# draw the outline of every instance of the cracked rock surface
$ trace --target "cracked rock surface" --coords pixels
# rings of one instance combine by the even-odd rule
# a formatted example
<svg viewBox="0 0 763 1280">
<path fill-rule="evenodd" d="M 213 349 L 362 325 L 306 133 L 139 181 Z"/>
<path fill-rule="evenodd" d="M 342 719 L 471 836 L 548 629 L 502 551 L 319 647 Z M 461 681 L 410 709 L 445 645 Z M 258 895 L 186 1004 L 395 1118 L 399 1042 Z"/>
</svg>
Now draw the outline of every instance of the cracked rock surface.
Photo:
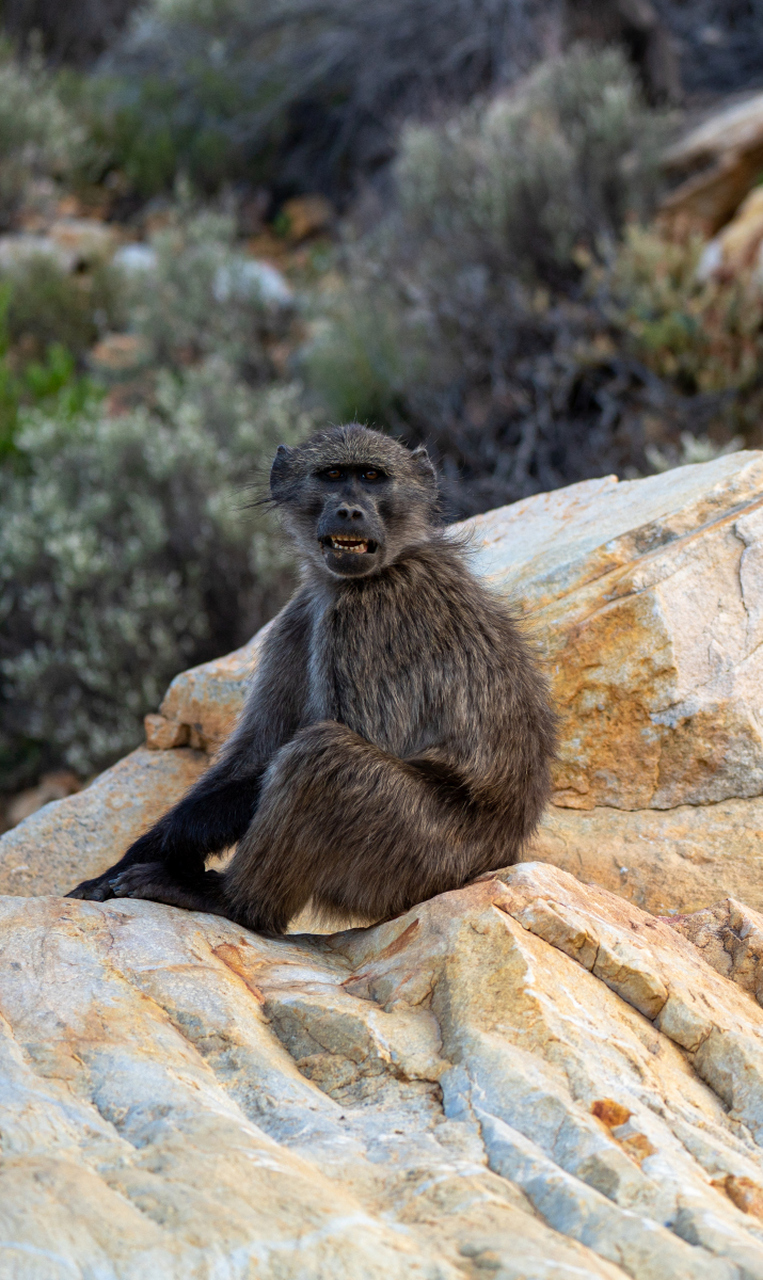
<svg viewBox="0 0 763 1280">
<path fill-rule="evenodd" d="M 333 935 L 264 940 L 221 919 L 145 902 L 5 898 L 0 908 L 0 1276 L 23 1280 L 83 1277 L 165 1280 L 289 1280 L 498 1277 L 502 1280 L 617 1280 L 744 1280 L 763 1276 L 763 1011 L 730 969 L 725 976 L 683 932 L 604 891 L 590 890 L 556 868 L 529 862 L 432 901 L 385 925 Z"/>
</svg>

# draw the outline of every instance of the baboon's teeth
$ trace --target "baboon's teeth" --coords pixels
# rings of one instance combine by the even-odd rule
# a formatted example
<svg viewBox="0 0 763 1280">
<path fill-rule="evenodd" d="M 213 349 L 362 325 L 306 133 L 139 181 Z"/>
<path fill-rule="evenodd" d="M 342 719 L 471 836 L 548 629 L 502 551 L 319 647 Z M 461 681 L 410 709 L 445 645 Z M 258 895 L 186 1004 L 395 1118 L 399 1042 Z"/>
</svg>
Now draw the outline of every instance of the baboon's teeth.
<svg viewBox="0 0 763 1280">
<path fill-rule="evenodd" d="M 333 550 L 355 553 L 366 553 L 368 550 L 368 542 L 364 540 L 336 537 L 330 538 L 330 544 Z"/>
</svg>

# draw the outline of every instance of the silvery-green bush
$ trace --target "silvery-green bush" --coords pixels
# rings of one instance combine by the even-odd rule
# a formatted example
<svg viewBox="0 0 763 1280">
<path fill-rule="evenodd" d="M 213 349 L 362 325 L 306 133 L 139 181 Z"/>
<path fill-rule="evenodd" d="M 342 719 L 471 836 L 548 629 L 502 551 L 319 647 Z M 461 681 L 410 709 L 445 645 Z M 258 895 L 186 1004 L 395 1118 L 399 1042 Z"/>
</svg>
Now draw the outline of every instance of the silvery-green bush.
<svg viewBox="0 0 763 1280">
<path fill-rule="evenodd" d="M 241 253 L 235 245 L 235 221 L 224 214 L 185 207 L 182 198 L 170 223 L 151 238 L 142 268 L 137 265 L 127 273 L 126 296 L 132 327 L 148 340 L 151 364 L 178 369 L 213 354 L 222 357 L 249 383 L 268 381 L 274 373 L 267 346 L 287 334 L 294 307 L 291 293 L 285 281 L 274 269 Z"/>
<path fill-rule="evenodd" d="M 178 172 L 186 172 L 201 189 L 214 190 L 227 180 L 275 184 L 283 191 L 320 190 L 341 204 L 363 178 L 373 176 L 393 155 L 402 120 L 429 115 L 444 103 L 461 103 L 511 80 L 542 56 L 546 20 L 544 0 L 376 0 L 366 4 L 345 0 L 147 0 L 92 82 L 92 129 L 122 171 L 144 195 L 171 186 Z"/>
<path fill-rule="evenodd" d="M 613 348 L 605 310 L 589 288 L 591 264 L 606 264 L 616 255 L 625 226 L 650 211 L 657 192 L 659 147 L 665 120 L 645 105 L 633 70 L 618 50 L 593 51 L 582 45 L 543 64 L 510 93 L 469 107 L 441 125 L 410 126 L 404 131 L 397 165 L 398 207 L 377 230 L 347 250 L 343 284 L 304 357 L 308 380 L 332 418 L 353 416 L 390 427 L 412 443 L 426 442 L 440 462 L 451 513 L 465 515 L 584 478 L 645 463 L 636 404 L 643 380 L 641 371 Z"/>
<path fill-rule="evenodd" d="M 8 225 L 21 200 L 30 181 L 36 177 L 65 175 L 81 160 L 86 144 L 84 129 L 60 100 L 50 79 L 38 61 L 32 57 L 24 66 L 14 59 L 8 48 L 0 46 L 0 229 Z"/>
<path fill-rule="evenodd" d="M 112 417 L 95 398 L 82 412 L 29 411 L 18 434 L 15 465 L 0 472 L 0 788 L 18 785 L 51 764 L 66 763 L 84 776 L 114 760 L 141 741 L 141 716 L 156 707 L 169 681 L 179 670 L 241 644 L 283 601 L 293 584 L 290 554 L 262 509 L 246 507 L 253 478 L 262 480 L 278 442 L 293 442 L 313 429 L 293 385 L 251 391 L 218 356 L 180 378 L 165 371 L 160 377 L 155 406 Z"/>
</svg>

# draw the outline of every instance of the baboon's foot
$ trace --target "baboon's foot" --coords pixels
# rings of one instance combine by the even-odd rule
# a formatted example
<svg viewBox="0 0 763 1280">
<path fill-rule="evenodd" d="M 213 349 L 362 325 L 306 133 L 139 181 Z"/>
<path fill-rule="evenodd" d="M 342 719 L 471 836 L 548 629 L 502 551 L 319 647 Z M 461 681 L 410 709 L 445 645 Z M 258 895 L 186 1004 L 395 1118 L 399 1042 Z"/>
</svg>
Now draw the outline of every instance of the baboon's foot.
<svg viewBox="0 0 763 1280">
<path fill-rule="evenodd" d="M 226 914 L 222 893 L 222 878 L 216 871 L 205 872 L 191 885 L 185 885 L 174 879 L 161 862 L 136 863 L 118 874 L 111 880 L 111 895 L 117 898 L 133 898 L 150 900 L 190 910 L 206 912 L 222 915 Z"/>
</svg>

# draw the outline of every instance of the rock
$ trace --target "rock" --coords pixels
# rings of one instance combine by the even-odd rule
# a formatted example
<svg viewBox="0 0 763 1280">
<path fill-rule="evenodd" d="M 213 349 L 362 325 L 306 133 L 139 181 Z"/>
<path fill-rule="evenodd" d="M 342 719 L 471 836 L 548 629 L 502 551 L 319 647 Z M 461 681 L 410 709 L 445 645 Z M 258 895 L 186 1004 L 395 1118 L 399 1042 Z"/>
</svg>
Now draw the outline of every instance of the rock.
<svg viewBox="0 0 763 1280">
<path fill-rule="evenodd" d="M 550 675 L 553 694 L 561 715 L 559 759 L 555 777 L 555 804 L 579 808 L 665 809 L 760 794 L 763 789 L 763 746 L 759 716 L 763 652 L 763 453 L 738 453 L 637 481 L 618 483 L 615 477 L 585 482 L 480 516 L 460 528 L 471 537 L 474 565 L 494 588 L 511 597 L 527 621 Z"/>
<path fill-rule="evenodd" d="M 332 205 L 325 197 L 319 194 L 313 194 L 295 197 L 286 201 L 281 208 L 281 213 L 287 224 L 287 237 L 293 243 L 297 243 L 318 232 L 326 230 L 334 219 L 334 211 Z"/>
<path fill-rule="evenodd" d="M 49 230 L 50 237 L 69 258 L 74 268 L 90 267 L 98 262 L 107 261 L 112 258 L 119 244 L 119 234 L 115 226 L 94 218 L 68 217 L 59 219 L 52 224 Z"/>
<path fill-rule="evenodd" d="M 759 797 L 703 805 L 683 805 L 670 810 L 645 810 L 630 812 L 602 806 L 586 812 L 552 806 L 546 813 L 538 834 L 525 856 L 553 863 L 585 882 L 593 882 L 658 915 L 699 911 L 715 901 L 719 891 L 741 899 L 757 910 L 763 911 L 763 799 Z"/>
<path fill-rule="evenodd" d="M 4 1267 L 17 1280 L 64 1276 L 239 1277 L 454 1280 L 491 1273 L 509 1279 L 746 1280 L 763 1276 L 763 1010 L 676 930 L 606 892 L 588 890 L 557 869 L 527 863 L 461 891 L 440 896 L 387 924 L 324 938 L 262 939 L 224 920 L 139 901 L 0 900 L 0 1237 Z"/>
<path fill-rule="evenodd" d="M 88 355 L 88 361 L 94 371 L 106 379 L 120 379 L 135 373 L 147 365 L 152 355 L 150 344 L 144 335 L 125 333 L 111 333 L 104 336 L 91 350 Z"/>
<path fill-rule="evenodd" d="M 51 801 L 58 800 L 79 792 L 82 786 L 78 777 L 71 770 L 60 770 L 43 774 L 37 786 L 22 791 L 13 798 L 6 808 L 5 819 L 9 827 L 15 826 Z"/>
<path fill-rule="evenodd" d="M 30 259 L 42 257 L 51 261 L 63 272 L 89 268 L 99 262 L 110 261 L 118 245 L 118 235 L 115 228 L 97 219 L 79 218 L 62 218 L 53 222 L 45 233 L 21 233 L 0 235 L 0 269 L 10 271 L 25 266 Z"/>
<path fill-rule="evenodd" d="M 155 747 L 166 741 L 179 746 L 184 740 L 201 749 L 215 751 L 231 731 L 243 704 L 247 682 L 253 670 L 259 648 L 267 632 L 267 625 L 245 646 L 222 658 L 206 663 L 182 673 L 173 680 L 161 704 L 159 716 L 151 716 L 148 728 L 149 745 Z"/>
<path fill-rule="evenodd" d="M 242 258 L 234 266 L 221 266 L 216 273 L 213 284 L 213 291 L 216 302 L 224 303 L 232 299 L 240 301 L 257 301 L 272 307 L 288 307 L 294 304 L 294 295 L 282 272 L 269 263 L 251 259 Z"/>
<path fill-rule="evenodd" d="M 156 250 L 152 247 L 143 243 L 129 243 L 117 248 L 113 258 L 113 265 L 121 270 L 129 277 L 140 277 L 145 274 L 152 274 L 158 267 L 158 255 Z"/>
<path fill-rule="evenodd" d="M 77 794 L 45 805 L 4 836 L 0 844 L 0 894 L 30 895 L 66 893 L 80 881 L 94 876 L 111 866 L 134 839 L 184 794 L 206 767 L 209 759 L 202 753 L 186 749 L 159 753 L 142 748 L 132 753 Z"/>
<path fill-rule="evenodd" d="M 668 172 L 690 174 L 663 200 L 662 211 L 669 219 L 683 220 L 698 227 L 709 235 L 714 235 L 732 216 L 757 180 L 763 167 L 763 92 L 713 115 L 670 148 L 664 159 Z"/>
<path fill-rule="evenodd" d="M 755 272 L 760 276 L 761 266 L 761 247 L 763 243 L 763 188 L 756 187 L 743 201 L 733 219 L 705 246 L 697 274 L 701 280 L 714 279 L 731 279 L 746 273 Z"/>
<path fill-rule="evenodd" d="M 694 914 L 673 916 L 668 922 L 673 928 L 691 941 L 701 952 L 705 960 L 717 971 L 737 983 L 763 1004 L 763 915 L 730 898 Z"/>
</svg>

